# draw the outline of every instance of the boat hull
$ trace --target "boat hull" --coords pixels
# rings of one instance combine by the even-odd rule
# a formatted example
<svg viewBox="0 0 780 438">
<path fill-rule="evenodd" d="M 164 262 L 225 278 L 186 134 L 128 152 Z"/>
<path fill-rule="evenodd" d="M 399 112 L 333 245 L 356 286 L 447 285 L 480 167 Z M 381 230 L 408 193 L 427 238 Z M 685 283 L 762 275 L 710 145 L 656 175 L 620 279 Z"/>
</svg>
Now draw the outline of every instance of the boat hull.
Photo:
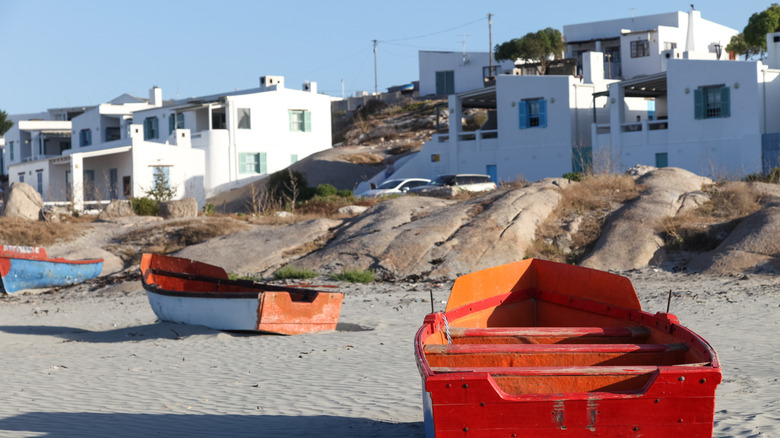
<svg viewBox="0 0 780 438">
<path fill-rule="evenodd" d="M 343 297 L 342 293 L 315 291 L 301 288 L 266 285 L 244 280 L 229 280 L 227 274 L 221 268 L 185 259 L 158 255 L 144 254 L 142 258 L 142 282 L 155 315 L 162 321 L 205 326 L 219 330 L 255 331 L 289 335 L 336 329 Z"/>
<path fill-rule="evenodd" d="M 103 259 L 96 260 L 74 261 L 56 258 L 54 259 L 48 258 L 42 248 L 24 247 L 10 247 L 6 246 L 0 254 L 0 288 L 7 293 L 12 293 L 26 289 L 45 288 L 77 284 L 96 277 L 102 272 Z M 17 248 L 15 252 L 8 248 Z"/>
<path fill-rule="evenodd" d="M 423 383 L 426 437 L 479 436 L 522 436 L 551 437 L 620 436 L 624 437 L 671 436 L 712 437 L 716 386 L 721 382 L 721 370 L 715 352 L 702 338 L 680 324 L 673 314 L 643 312 L 631 285 L 623 276 L 538 260 L 528 260 L 460 277 L 455 283 L 445 312 L 429 314 L 415 337 L 415 352 Z"/>
</svg>

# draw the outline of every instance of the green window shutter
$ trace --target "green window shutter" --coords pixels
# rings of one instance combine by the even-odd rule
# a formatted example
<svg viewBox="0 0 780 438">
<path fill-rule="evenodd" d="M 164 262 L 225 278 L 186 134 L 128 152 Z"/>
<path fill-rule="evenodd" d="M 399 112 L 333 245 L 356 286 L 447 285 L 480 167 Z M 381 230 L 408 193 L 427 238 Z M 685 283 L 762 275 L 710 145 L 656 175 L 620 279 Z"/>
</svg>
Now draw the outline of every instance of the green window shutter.
<svg viewBox="0 0 780 438">
<path fill-rule="evenodd" d="M 288 110 L 289 126 L 289 128 L 290 132 L 293 132 L 297 129 L 294 127 L 294 114 L 293 110 Z"/>
<path fill-rule="evenodd" d="M 305 127 L 304 132 L 311 132 L 311 112 L 309 111 L 304 111 L 304 117 L 305 117 L 304 121 L 304 125 Z"/>
<path fill-rule="evenodd" d="M 546 127 L 547 125 L 547 109 L 546 100 L 540 100 L 539 103 L 539 127 Z"/>
<path fill-rule="evenodd" d="M 721 98 L 721 117 L 730 117 L 730 88 L 725 86 L 720 88 Z"/>
<path fill-rule="evenodd" d="M 694 90 L 694 99 L 695 115 L 695 119 L 701 119 L 705 118 L 704 111 L 705 113 L 704 106 L 704 96 L 703 89 L 698 88 Z"/>
<path fill-rule="evenodd" d="M 244 153 L 240 153 L 239 156 L 239 173 L 247 173 L 245 172 L 246 162 L 246 154 Z"/>
<path fill-rule="evenodd" d="M 528 128 L 528 103 L 523 101 L 518 102 L 519 122 L 519 129 L 524 129 Z"/>
<path fill-rule="evenodd" d="M 257 161 L 257 165 L 258 167 L 257 172 L 263 174 L 267 173 L 266 153 L 258 153 Z"/>
</svg>

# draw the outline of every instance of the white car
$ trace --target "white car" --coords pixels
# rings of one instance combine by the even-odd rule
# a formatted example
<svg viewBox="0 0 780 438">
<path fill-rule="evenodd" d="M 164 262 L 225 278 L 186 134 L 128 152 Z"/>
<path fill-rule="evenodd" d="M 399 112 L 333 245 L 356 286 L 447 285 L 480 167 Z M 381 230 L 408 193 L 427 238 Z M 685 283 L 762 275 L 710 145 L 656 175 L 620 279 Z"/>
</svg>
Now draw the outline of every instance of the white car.
<svg viewBox="0 0 780 438">
<path fill-rule="evenodd" d="M 497 185 L 492 181 L 488 175 L 472 174 L 445 174 L 439 176 L 428 184 L 414 188 L 409 192 L 414 193 L 421 193 L 429 191 L 435 191 L 447 187 L 456 187 L 461 190 L 478 192 L 496 189 Z"/>
<path fill-rule="evenodd" d="M 404 194 L 409 190 L 415 187 L 422 186 L 428 184 L 431 180 L 420 178 L 408 178 L 404 179 L 392 179 L 384 182 L 376 188 L 372 189 L 360 194 L 361 197 L 376 197 L 395 194 Z"/>
</svg>

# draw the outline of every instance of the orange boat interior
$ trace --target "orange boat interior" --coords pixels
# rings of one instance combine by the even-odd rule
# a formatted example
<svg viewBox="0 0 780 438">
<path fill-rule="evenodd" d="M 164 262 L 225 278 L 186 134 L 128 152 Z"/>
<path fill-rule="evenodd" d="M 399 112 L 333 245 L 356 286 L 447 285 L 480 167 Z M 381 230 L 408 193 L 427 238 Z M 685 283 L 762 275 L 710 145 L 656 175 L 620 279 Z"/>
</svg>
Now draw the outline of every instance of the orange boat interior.
<svg viewBox="0 0 780 438">
<path fill-rule="evenodd" d="M 455 373 L 487 372 L 503 392 L 513 395 L 588 392 L 634 393 L 643 391 L 661 367 L 681 366 L 702 367 L 718 361 L 709 345 L 692 332 L 677 324 L 676 316 L 663 313 L 652 314 L 642 311 L 630 281 L 624 277 L 599 271 L 531 259 L 478 272 L 459 278 L 454 285 L 445 314 L 429 314 L 429 331 L 423 334 L 422 351 L 432 375 L 451 375 Z"/>
</svg>

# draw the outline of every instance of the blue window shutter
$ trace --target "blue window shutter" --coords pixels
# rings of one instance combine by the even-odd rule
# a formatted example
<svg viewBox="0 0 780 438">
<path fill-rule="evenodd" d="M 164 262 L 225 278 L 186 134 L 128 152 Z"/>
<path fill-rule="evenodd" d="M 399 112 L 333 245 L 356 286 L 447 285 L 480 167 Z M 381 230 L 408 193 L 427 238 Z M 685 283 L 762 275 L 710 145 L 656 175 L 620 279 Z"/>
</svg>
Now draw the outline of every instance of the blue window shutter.
<svg viewBox="0 0 780 438">
<path fill-rule="evenodd" d="M 519 122 L 519 129 L 524 129 L 528 128 L 528 107 L 527 102 L 521 101 L 518 102 Z"/>
<path fill-rule="evenodd" d="M 546 127 L 547 125 L 547 104 L 546 100 L 540 100 L 539 103 L 539 127 Z"/>
<path fill-rule="evenodd" d="M 239 156 L 239 173 L 245 173 L 246 161 L 246 154 L 244 153 L 240 153 Z"/>
<path fill-rule="evenodd" d="M 305 118 L 304 123 L 305 127 L 304 132 L 311 132 L 311 112 L 307 110 L 308 111 L 304 111 L 304 116 Z"/>
<path fill-rule="evenodd" d="M 159 136 L 159 126 L 158 119 L 159 118 L 156 117 L 152 118 L 152 127 L 154 134 L 152 138 L 158 138 Z"/>
<path fill-rule="evenodd" d="M 698 88 L 694 90 L 694 99 L 695 115 L 695 119 L 704 119 L 704 100 L 703 89 Z"/>
<path fill-rule="evenodd" d="M 260 153 L 259 152 L 257 161 L 258 163 L 258 173 L 264 174 L 267 173 L 266 154 L 267 153 Z"/>
<path fill-rule="evenodd" d="M 720 88 L 721 98 L 721 117 L 730 117 L 730 88 L 725 86 Z"/>
<path fill-rule="evenodd" d="M 175 129 L 175 117 L 172 113 L 169 117 L 168 121 L 169 129 L 169 135 L 173 133 Z"/>
</svg>

